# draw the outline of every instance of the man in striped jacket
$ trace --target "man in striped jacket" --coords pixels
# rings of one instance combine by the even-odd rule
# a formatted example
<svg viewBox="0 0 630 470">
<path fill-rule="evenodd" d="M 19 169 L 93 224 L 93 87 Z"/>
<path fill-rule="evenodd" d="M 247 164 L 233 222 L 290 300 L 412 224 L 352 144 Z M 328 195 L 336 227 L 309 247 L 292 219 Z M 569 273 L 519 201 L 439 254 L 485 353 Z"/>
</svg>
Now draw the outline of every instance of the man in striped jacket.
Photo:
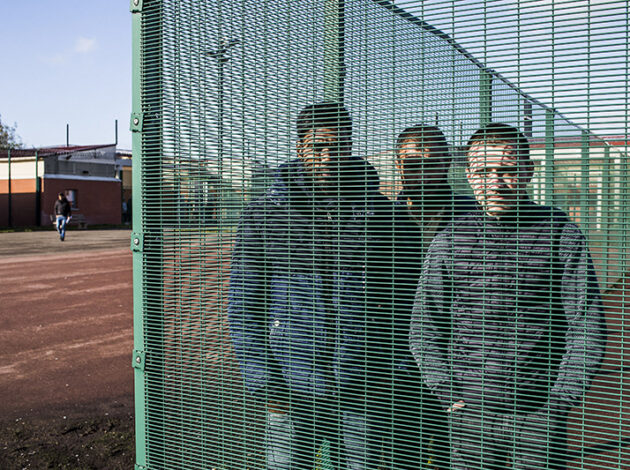
<svg viewBox="0 0 630 470">
<path fill-rule="evenodd" d="M 410 337 L 411 348 L 426 384 L 438 397 L 449 414 L 452 469 L 504 469 L 510 459 L 514 469 L 562 469 L 566 460 L 566 415 L 571 408 L 579 405 L 599 365 L 605 349 L 605 330 L 600 292 L 585 238 L 578 227 L 560 210 L 535 204 L 528 198 L 526 187 L 534 174 L 528 142 L 524 135 L 512 126 L 494 123 L 479 129 L 468 142 L 466 175 L 477 202 L 477 209 L 461 216 L 436 235 L 428 250 L 414 307 Z"/>
</svg>

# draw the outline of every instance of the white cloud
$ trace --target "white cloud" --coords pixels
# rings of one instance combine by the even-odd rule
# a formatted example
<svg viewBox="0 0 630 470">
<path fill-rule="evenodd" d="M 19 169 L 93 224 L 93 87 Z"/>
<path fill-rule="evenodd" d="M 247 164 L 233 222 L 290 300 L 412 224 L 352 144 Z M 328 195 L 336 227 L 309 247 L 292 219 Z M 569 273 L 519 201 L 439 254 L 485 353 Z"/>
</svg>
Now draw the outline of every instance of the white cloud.
<svg viewBox="0 0 630 470">
<path fill-rule="evenodd" d="M 74 50 L 77 53 L 87 53 L 91 51 L 95 48 L 96 44 L 96 40 L 92 38 L 78 37 L 75 43 Z"/>
<path fill-rule="evenodd" d="M 76 56 L 82 54 L 88 54 L 96 48 L 96 39 L 83 37 L 78 37 L 76 40 L 72 49 L 66 49 L 65 51 L 59 52 L 41 59 L 45 63 L 53 66 L 66 65 Z"/>
</svg>

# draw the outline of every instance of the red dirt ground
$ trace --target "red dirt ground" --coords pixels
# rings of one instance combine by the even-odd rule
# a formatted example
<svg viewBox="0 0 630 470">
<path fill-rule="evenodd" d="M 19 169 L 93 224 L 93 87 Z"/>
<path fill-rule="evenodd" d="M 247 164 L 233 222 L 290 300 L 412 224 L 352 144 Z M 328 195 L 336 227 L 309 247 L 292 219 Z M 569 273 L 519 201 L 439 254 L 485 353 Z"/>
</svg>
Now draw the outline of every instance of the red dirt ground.
<svg viewBox="0 0 630 470">
<path fill-rule="evenodd" d="M 78 469 L 130 469 L 134 464 L 132 337 L 132 269 L 128 231 L 71 231 L 65 243 L 60 243 L 53 232 L 44 232 L 0 234 L 0 452 L 0 469 L 45 468 Z M 606 293 L 608 343 L 606 360 L 587 397 L 585 408 L 572 411 L 570 418 L 570 450 L 575 458 L 568 467 L 574 469 L 629 469 L 628 407 L 620 405 L 628 401 L 628 348 L 624 346 L 630 333 L 626 319 L 629 305 L 630 279 L 626 277 Z"/>
<path fill-rule="evenodd" d="M 133 374 L 131 366 L 131 353 L 133 345 L 132 314 L 132 268 L 128 231 L 69 231 L 66 243 L 59 242 L 54 232 L 44 232 L 0 234 L 0 375 L 0 447 L 0 468 L 133 468 Z"/>
</svg>

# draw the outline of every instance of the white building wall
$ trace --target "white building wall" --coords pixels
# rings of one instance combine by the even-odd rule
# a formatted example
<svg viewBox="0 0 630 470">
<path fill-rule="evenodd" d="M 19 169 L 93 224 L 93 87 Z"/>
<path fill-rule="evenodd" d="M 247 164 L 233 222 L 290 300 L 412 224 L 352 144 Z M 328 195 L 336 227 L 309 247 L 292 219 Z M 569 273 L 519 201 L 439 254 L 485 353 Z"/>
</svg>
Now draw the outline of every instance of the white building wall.
<svg viewBox="0 0 630 470">
<path fill-rule="evenodd" d="M 36 174 L 35 161 L 35 157 L 31 158 L 21 158 L 11 161 L 11 180 L 20 179 L 34 179 Z M 3 160 L 0 164 L 0 179 L 7 180 L 9 176 L 8 162 Z M 38 163 L 38 177 L 44 177 L 44 162 L 41 158 Z"/>
</svg>

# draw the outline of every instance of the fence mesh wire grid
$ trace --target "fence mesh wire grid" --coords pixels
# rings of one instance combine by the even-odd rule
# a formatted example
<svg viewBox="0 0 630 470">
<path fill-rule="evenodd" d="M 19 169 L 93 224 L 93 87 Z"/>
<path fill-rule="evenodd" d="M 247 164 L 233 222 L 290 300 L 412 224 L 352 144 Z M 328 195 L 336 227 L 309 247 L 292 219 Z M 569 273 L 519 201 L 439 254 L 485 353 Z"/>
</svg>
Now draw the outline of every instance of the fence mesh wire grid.
<svg viewBox="0 0 630 470">
<path fill-rule="evenodd" d="M 134 61 L 132 117 L 133 151 L 134 354 L 138 469 L 616 469 L 629 468 L 628 341 L 630 204 L 628 147 L 630 6 L 626 1 L 584 0 L 387 1 L 383 0 L 131 0 Z"/>
</svg>

